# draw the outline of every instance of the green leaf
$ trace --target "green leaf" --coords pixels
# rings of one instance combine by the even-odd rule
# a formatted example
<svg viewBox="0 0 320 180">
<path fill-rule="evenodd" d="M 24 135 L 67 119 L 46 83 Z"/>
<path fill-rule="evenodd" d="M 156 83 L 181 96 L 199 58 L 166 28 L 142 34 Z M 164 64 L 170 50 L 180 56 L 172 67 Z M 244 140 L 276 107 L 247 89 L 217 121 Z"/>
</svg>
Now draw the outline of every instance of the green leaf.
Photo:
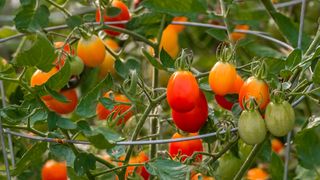
<svg viewBox="0 0 320 180">
<path fill-rule="evenodd" d="M 173 16 L 195 16 L 199 14 L 205 14 L 207 10 L 207 4 L 205 0 L 183 0 L 185 1 L 177 0 L 148 0 L 142 2 L 142 6 L 143 6 L 149 9 L 153 12 L 156 12 L 169 14 Z"/>
<path fill-rule="evenodd" d="M 114 108 L 115 104 L 115 103 L 112 99 L 104 97 L 100 98 L 99 100 L 103 105 L 106 109 L 111 110 Z"/>
<path fill-rule="evenodd" d="M 146 51 L 148 50 L 142 49 L 142 52 L 144 55 L 154 67 L 160 70 L 164 69 L 162 65 L 162 64 L 159 63 L 159 61 L 157 61 L 157 59 L 150 55 L 149 52 Z"/>
<path fill-rule="evenodd" d="M 58 91 L 59 90 L 67 84 L 71 76 L 71 72 L 70 65 L 69 61 L 65 61 L 64 66 L 56 73 L 51 77 L 50 76 L 49 80 L 44 84 L 51 89 Z"/>
<path fill-rule="evenodd" d="M 121 11 L 122 10 L 116 7 L 108 7 L 106 10 L 106 15 L 110 17 L 114 17 L 120 14 Z"/>
<path fill-rule="evenodd" d="M 74 28 L 79 26 L 83 24 L 82 18 L 79 16 L 73 16 L 69 17 L 66 21 L 67 25 L 72 29 L 74 29 Z"/>
<path fill-rule="evenodd" d="M 36 5 L 36 0 L 20 0 L 21 5 L 24 6 L 28 6 L 35 7 Z"/>
<path fill-rule="evenodd" d="M 47 72 L 51 69 L 53 65 L 52 64 L 56 57 L 55 50 L 54 48 L 48 39 L 42 34 L 38 34 L 35 36 L 31 36 L 36 38 L 34 42 L 29 49 L 25 50 L 21 52 L 15 57 L 14 62 L 19 66 L 36 66 L 37 68 Z"/>
<path fill-rule="evenodd" d="M 296 145 L 297 155 L 301 166 L 308 169 L 313 169 L 317 167 L 320 167 L 320 154 L 318 153 L 318 149 L 320 149 L 320 138 L 319 134 L 320 126 L 314 126 L 311 128 L 305 129 L 301 131 L 295 136 L 294 143 Z"/>
<path fill-rule="evenodd" d="M 302 51 L 299 49 L 295 49 L 295 50 L 291 52 L 289 56 L 287 57 L 286 62 L 286 68 L 290 69 L 294 67 L 300 63 L 302 59 Z"/>
<path fill-rule="evenodd" d="M 69 119 L 60 117 L 57 121 L 57 126 L 63 129 L 67 129 L 69 130 L 76 129 L 77 127 L 75 123 Z"/>
<path fill-rule="evenodd" d="M 59 93 L 59 92 L 54 91 L 49 88 L 45 87 L 45 90 L 55 99 L 59 101 L 64 103 L 68 103 L 69 101 L 64 95 Z"/>
<path fill-rule="evenodd" d="M 49 112 L 48 115 L 48 120 L 47 118 L 48 127 L 49 131 L 54 131 L 57 127 L 57 122 L 60 117 L 54 112 Z"/>
<path fill-rule="evenodd" d="M 65 160 L 67 162 L 67 166 L 71 167 L 73 168 L 75 157 L 75 155 L 70 147 L 66 145 L 58 144 L 50 144 L 49 149 L 50 149 L 50 153 L 54 155 L 57 158 L 61 160 Z"/>
<path fill-rule="evenodd" d="M 165 67 L 167 69 L 174 69 L 175 65 L 174 67 L 174 61 L 168 53 L 163 49 L 161 49 L 160 56 L 160 60 L 162 63 L 163 67 Z"/>
<path fill-rule="evenodd" d="M 315 67 L 313 76 L 312 77 L 313 82 L 317 84 L 320 84 L 320 61 L 318 61 Z"/>
<path fill-rule="evenodd" d="M 139 73 L 141 70 L 141 66 L 139 61 L 133 58 L 130 58 L 128 59 L 124 62 L 123 62 L 119 60 L 118 59 L 115 63 L 115 68 L 117 72 L 121 77 L 126 78 L 127 75 L 129 75 L 129 73 L 131 70 L 135 70 Z"/>
<path fill-rule="evenodd" d="M 4 6 L 6 2 L 6 0 L 0 0 L 0 8 L 1 10 Z"/>
<path fill-rule="evenodd" d="M 9 26 L 4 26 L 0 28 L 0 38 L 4 38 L 17 34 L 17 30 L 16 30 L 13 28 Z"/>
<path fill-rule="evenodd" d="M 41 159 L 43 154 L 46 152 L 47 148 L 47 143 L 45 142 L 41 142 L 39 143 L 35 143 L 22 157 L 17 163 L 16 166 L 17 167 L 13 170 L 11 175 L 14 176 L 21 174 L 24 170 L 28 169 L 32 164 L 32 163 L 38 159 Z"/>
<path fill-rule="evenodd" d="M 97 85 L 90 91 L 84 96 L 81 99 L 78 105 L 76 110 L 76 114 L 83 117 L 88 118 L 93 116 L 96 115 L 96 106 L 98 102 L 98 99 L 100 95 L 100 90 L 103 89 L 108 90 L 112 87 L 113 83 L 113 81 L 111 75 L 109 74 L 109 75 Z"/>
<path fill-rule="evenodd" d="M 90 134 L 85 134 L 88 139 L 96 148 L 101 149 L 108 149 L 114 147 L 115 145 L 114 143 L 117 141 L 123 140 L 123 138 L 121 138 L 121 136 L 112 130 L 106 127 L 98 127 L 90 132 Z"/>
<path fill-rule="evenodd" d="M 146 163 L 145 168 L 146 166 L 147 171 L 151 174 L 159 177 L 159 179 L 170 179 L 181 180 L 185 180 L 188 172 L 191 170 L 190 167 L 179 162 L 174 161 L 166 159 L 161 159 L 159 158 L 154 161 L 155 162 L 150 162 Z"/>
<path fill-rule="evenodd" d="M 320 180 L 320 178 L 317 174 L 316 170 L 312 170 L 306 169 L 302 167 L 299 164 L 296 169 L 296 173 L 295 180 L 301 179 L 301 180 L 305 179 Z"/>
<path fill-rule="evenodd" d="M 47 26 L 48 26 L 50 12 L 46 5 L 40 5 L 36 10 L 31 6 L 22 6 L 18 12 L 14 20 L 15 25 L 18 31 L 23 32 L 35 32 Z"/>
<path fill-rule="evenodd" d="M 270 172 L 272 179 L 282 179 L 283 177 L 284 170 L 283 163 L 281 159 L 278 155 L 273 152 L 272 151 L 271 159 L 270 168 Z"/>
<path fill-rule="evenodd" d="M 226 41 L 224 40 L 228 39 L 227 35 L 225 30 L 210 28 L 212 29 L 207 30 L 206 33 L 207 33 L 211 36 L 220 41 Z"/>
<path fill-rule="evenodd" d="M 13 125 L 19 124 L 20 123 L 30 116 L 30 113 L 29 113 L 27 108 L 22 108 L 19 106 L 15 105 L 11 105 L 4 108 L 0 111 L 0 114 L 6 124 L 7 123 Z"/>
<path fill-rule="evenodd" d="M 79 153 L 74 161 L 74 169 L 77 175 L 84 175 L 84 173 L 90 170 L 92 170 L 96 169 L 96 162 L 95 158 L 93 154 L 83 153 Z"/>
</svg>

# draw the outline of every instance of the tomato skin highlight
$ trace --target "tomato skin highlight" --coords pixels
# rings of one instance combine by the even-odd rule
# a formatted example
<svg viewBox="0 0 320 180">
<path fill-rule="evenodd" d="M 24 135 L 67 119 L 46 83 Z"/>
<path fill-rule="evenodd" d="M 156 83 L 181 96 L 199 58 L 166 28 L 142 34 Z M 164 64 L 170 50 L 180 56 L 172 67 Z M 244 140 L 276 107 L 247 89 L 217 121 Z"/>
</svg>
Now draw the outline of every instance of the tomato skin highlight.
<svg viewBox="0 0 320 180">
<path fill-rule="evenodd" d="M 236 79 L 236 70 L 234 66 L 232 64 L 219 61 L 213 66 L 209 74 L 209 84 L 212 90 L 215 94 L 223 96 L 224 95 L 228 94 L 232 88 Z"/>
<path fill-rule="evenodd" d="M 200 90 L 200 95 L 197 103 L 195 107 L 191 111 L 187 112 L 177 112 L 173 110 L 172 111 L 172 117 L 174 122 L 178 128 L 182 130 L 187 132 L 192 133 L 198 132 L 205 123 L 207 119 L 208 115 L 208 106 L 204 93 Z"/>
<path fill-rule="evenodd" d="M 265 116 L 267 129 L 269 130 L 272 135 L 277 136 L 279 137 L 284 136 L 290 132 L 293 129 L 295 121 L 295 114 L 293 109 L 291 105 L 286 101 L 282 101 L 281 103 L 271 102 L 268 105 L 266 109 Z"/>
<path fill-rule="evenodd" d="M 267 131 L 265 123 L 259 112 L 256 110 L 244 110 L 241 114 L 238 123 L 238 131 L 241 139 L 247 144 L 252 145 L 261 143 L 265 139 Z"/>
<path fill-rule="evenodd" d="M 83 37 L 79 40 L 77 48 L 77 54 L 86 66 L 91 67 L 96 67 L 102 64 L 103 61 L 105 56 L 105 49 L 103 41 L 97 36 L 96 35 L 92 35 L 91 37 L 87 39 L 83 38 Z"/>
<path fill-rule="evenodd" d="M 64 90 L 60 92 L 62 95 L 66 97 L 68 101 L 67 103 L 58 101 L 58 100 L 49 95 L 52 98 L 41 98 L 44 103 L 49 109 L 58 113 L 59 114 L 67 114 L 73 112 L 76 107 L 78 103 L 78 98 L 75 89 L 67 89 L 69 90 Z"/>
<path fill-rule="evenodd" d="M 113 2 L 112 0 L 112 7 L 116 7 L 116 8 L 120 9 L 120 13 L 114 17 L 110 17 L 106 15 L 105 11 L 103 12 L 104 16 L 103 15 L 104 22 L 106 22 L 121 21 L 130 20 L 130 15 L 128 7 L 122 2 L 118 0 L 114 0 Z M 120 32 L 109 30 L 104 30 L 108 35 L 113 36 L 117 36 L 121 34 Z M 96 22 L 100 22 L 100 9 L 97 9 L 96 12 Z M 109 26 L 113 26 L 121 28 L 125 28 L 125 24 L 113 24 Z"/>
<path fill-rule="evenodd" d="M 218 104 L 223 108 L 229 110 L 231 110 L 234 104 L 234 103 L 228 101 L 224 96 L 216 95 L 215 94 L 215 99 Z"/>
<path fill-rule="evenodd" d="M 110 110 L 104 107 L 102 103 L 99 102 L 97 105 L 96 109 L 96 113 L 98 117 L 99 120 L 104 120 L 108 118 L 110 114 L 114 112 L 113 117 L 112 119 L 116 118 L 116 116 L 120 115 L 128 110 L 131 106 L 129 105 L 121 104 L 113 106 L 115 107 L 111 110 Z M 130 103 L 130 100 L 125 96 L 121 94 L 114 94 L 114 101 L 126 103 Z M 128 120 L 129 120 L 133 114 L 130 110 L 122 119 L 121 117 L 117 123 L 117 125 L 119 125 L 126 122 Z M 112 91 L 110 91 L 106 93 L 105 92 L 104 97 L 109 98 Z"/>
<path fill-rule="evenodd" d="M 270 99 L 269 88 L 267 84 L 264 80 L 260 80 L 253 76 L 252 76 L 246 80 L 240 90 L 239 95 L 239 103 L 243 110 L 244 109 L 243 102 L 244 101 L 246 101 L 250 99 L 250 97 L 254 98 L 262 111 L 266 107 L 270 101 Z"/>
<path fill-rule="evenodd" d="M 196 139 L 196 140 L 185 141 L 179 142 L 175 142 L 169 143 L 169 153 L 173 158 L 177 156 L 179 153 L 180 151 L 180 156 L 185 156 L 189 157 L 195 152 L 202 152 L 203 150 L 202 142 L 200 139 Z M 175 133 L 172 137 L 172 139 L 181 138 L 186 137 L 178 133 Z M 200 162 L 202 160 L 202 156 L 200 153 L 195 159 L 196 162 Z M 193 136 L 197 135 L 197 133 L 192 133 L 187 136 Z M 186 158 L 187 157 L 182 157 L 182 160 L 185 160 Z"/>
<path fill-rule="evenodd" d="M 192 110 L 195 106 L 199 97 L 200 91 L 199 92 L 199 87 L 197 81 L 191 72 L 187 71 L 178 71 L 171 75 L 167 87 L 167 100 L 169 104 L 172 109 L 178 112 L 187 112 Z"/>
<path fill-rule="evenodd" d="M 68 179 L 67 175 L 67 171 L 66 162 L 57 162 L 53 160 L 48 160 L 44 165 L 41 172 L 42 180 L 66 180 Z"/>
</svg>

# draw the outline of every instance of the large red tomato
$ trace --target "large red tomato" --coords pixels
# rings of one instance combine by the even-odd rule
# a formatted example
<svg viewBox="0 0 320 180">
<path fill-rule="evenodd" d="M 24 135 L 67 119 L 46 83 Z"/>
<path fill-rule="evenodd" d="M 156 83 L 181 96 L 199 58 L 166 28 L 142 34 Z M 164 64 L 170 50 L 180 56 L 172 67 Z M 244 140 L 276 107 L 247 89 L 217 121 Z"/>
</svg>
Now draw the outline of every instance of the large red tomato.
<svg viewBox="0 0 320 180">
<path fill-rule="evenodd" d="M 185 141 L 179 142 L 174 142 L 169 144 L 169 155 L 170 153 L 171 157 L 176 157 L 179 153 L 180 155 L 181 156 L 185 156 L 181 158 L 183 160 L 187 159 L 185 158 L 190 156 L 195 152 L 202 152 L 203 150 L 202 142 L 200 139 L 196 139 L 196 140 Z M 181 138 L 186 137 L 178 133 L 175 133 L 172 137 L 172 139 Z M 200 153 L 196 158 L 195 160 L 198 162 L 202 160 L 202 156 Z M 192 133 L 187 136 L 193 136 L 197 135 L 197 133 Z"/>
<path fill-rule="evenodd" d="M 208 115 L 208 106 L 204 93 L 200 90 L 200 95 L 197 103 L 195 107 L 191 111 L 187 112 L 178 112 L 174 110 L 172 110 L 172 116 L 173 120 L 178 128 L 184 131 L 192 133 L 197 132 L 200 130 L 200 129 L 205 123 L 207 119 Z"/>
<path fill-rule="evenodd" d="M 200 93 L 199 88 L 197 81 L 190 71 L 178 71 L 171 75 L 167 87 L 167 100 L 171 108 L 176 111 L 181 112 L 186 112 L 190 111 L 196 106 L 198 98 Z"/>
<path fill-rule="evenodd" d="M 103 14 L 104 14 L 103 19 L 104 17 L 104 22 L 121 21 L 129 20 L 130 19 L 130 15 L 127 5 L 122 2 L 117 0 L 113 0 L 112 5 L 112 7 L 116 7 L 116 8 L 120 9 L 120 13 L 113 17 L 108 17 L 110 16 L 105 15 L 105 11 Z M 122 33 L 118 32 L 109 30 L 105 30 L 105 32 L 109 35 L 113 36 L 117 36 Z M 96 14 L 96 21 L 99 22 L 100 22 L 100 11 L 101 10 L 97 9 Z M 115 26 L 120 28 L 124 28 L 126 26 L 123 24 L 114 24 L 111 26 Z"/>
<path fill-rule="evenodd" d="M 51 95 L 45 97 L 47 98 L 41 98 L 42 100 L 49 109 L 56 112 L 60 114 L 67 114 L 72 112 L 76 108 L 78 101 L 77 93 L 76 93 L 75 89 L 70 89 L 66 90 L 62 90 L 60 93 L 64 96 L 65 96 L 68 101 L 68 102 L 65 103 L 53 98 Z"/>
<path fill-rule="evenodd" d="M 257 103 L 259 105 L 260 109 L 265 109 L 267 105 L 270 101 L 270 97 L 269 90 L 267 83 L 263 80 L 261 80 L 253 76 L 249 78 L 248 78 L 243 85 L 240 90 L 239 97 L 239 102 L 241 107 L 244 108 L 243 103 L 243 102 L 248 100 L 251 98 L 253 98 Z"/>
</svg>

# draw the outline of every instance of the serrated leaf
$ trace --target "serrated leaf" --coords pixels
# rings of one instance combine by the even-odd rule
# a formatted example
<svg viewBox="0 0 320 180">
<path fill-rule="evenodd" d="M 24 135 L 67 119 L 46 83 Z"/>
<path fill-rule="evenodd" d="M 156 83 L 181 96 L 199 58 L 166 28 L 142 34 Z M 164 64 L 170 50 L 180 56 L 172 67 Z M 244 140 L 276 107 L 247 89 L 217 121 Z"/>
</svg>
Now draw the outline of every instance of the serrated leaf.
<svg viewBox="0 0 320 180">
<path fill-rule="evenodd" d="M 61 129 L 66 129 L 70 130 L 78 128 L 77 127 L 77 125 L 69 119 L 60 117 L 61 118 L 57 119 L 57 123 L 56 121 L 58 127 L 63 128 Z"/>
<path fill-rule="evenodd" d="M 168 53 L 163 49 L 162 49 L 160 53 L 160 60 L 162 63 L 163 67 L 165 67 L 167 69 L 174 69 L 174 61 Z"/>
<path fill-rule="evenodd" d="M 289 69 L 293 68 L 294 67 L 300 63 L 302 59 L 302 51 L 300 49 L 296 49 L 290 53 L 286 60 L 286 68 Z"/>
<path fill-rule="evenodd" d="M 174 161 L 166 159 L 162 159 L 158 158 L 153 162 L 149 162 L 145 164 L 145 167 L 149 173 L 158 177 L 160 178 L 158 179 L 170 179 L 181 180 L 185 180 L 188 172 L 190 171 L 190 167 L 179 162 Z"/>
<path fill-rule="evenodd" d="M 272 179 L 282 179 L 283 177 L 284 170 L 283 163 L 281 159 L 278 155 L 273 152 L 272 151 L 271 159 L 270 168 L 270 172 Z"/>
<path fill-rule="evenodd" d="M 141 69 L 141 66 L 139 61 L 133 58 L 130 58 L 128 59 L 124 62 L 123 62 L 119 60 L 118 59 L 115 63 L 115 68 L 117 72 L 121 77 L 126 78 L 127 74 L 128 76 L 131 70 L 136 70 L 136 72 L 140 73 Z"/>
<path fill-rule="evenodd" d="M 93 116 L 96 115 L 96 106 L 98 102 L 98 99 L 100 94 L 100 90 L 103 89 L 108 90 L 112 87 L 113 83 L 113 81 L 111 75 L 109 74 L 109 75 L 97 85 L 83 97 L 81 99 L 78 105 L 76 110 L 76 114 L 77 114 L 80 116 L 88 118 Z"/>
<path fill-rule="evenodd" d="M 42 34 L 38 34 L 35 36 L 35 40 L 34 42 L 29 49 L 25 50 L 21 52 L 15 57 L 14 62 L 19 66 L 34 66 L 46 72 L 48 72 L 53 67 L 52 63 L 56 57 L 55 50 L 54 48 L 48 39 Z"/>
<path fill-rule="evenodd" d="M 85 134 L 88 139 L 96 148 L 101 149 L 107 149 L 111 148 L 115 146 L 114 142 L 122 140 L 121 136 L 112 130 L 108 128 L 104 127 L 98 127 L 90 132 L 90 134 Z"/>
<path fill-rule="evenodd" d="M 56 73 L 51 77 L 49 79 L 45 84 L 48 88 L 58 91 L 59 90 L 67 84 L 71 76 L 71 72 L 70 65 L 69 61 L 65 61 L 64 66 Z"/>
<path fill-rule="evenodd" d="M 25 170 L 29 168 L 32 164 L 32 163 L 38 159 L 41 159 L 42 157 L 41 155 L 45 153 L 47 149 L 47 143 L 45 142 L 39 142 L 41 143 L 36 143 L 23 155 L 21 159 L 17 162 L 16 167 L 12 172 L 11 176 L 15 176 L 20 174 Z"/>
<path fill-rule="evenodd" d="M 153 57 L 149 54 L 150 53 L 146 51 L 148 50 L 142 49 L 142 52 L 144 55 L 155 68 L 160 69 L 158 70 L 164 69 L 163 67 L 159 62 L 158 60 L 157 62 L 157 59 Z"/>
<path fill-rule="evenodd" d="M 4 122 L 8 124 L 15 125 L 20 123 L 30 116 L 30 113 L 29 113 L 27 108 L 22 108 L 19 106 L 15 105 L 11 105 L 4 108 L 0 111 L 1 118 L 3 118 Z"/>
<path fill-rule="evenodd" d="M 16 27 L 18 31 L 23 32 L 35 32 L 40 29 L 45 27 L 48 26 L 50 12 L 46 5 L 40 5 L 36 10 L 31 6 L 22 6 L 21 8 L 14 19 L 14 22 Z"/>
<path fill-rule="evenodd" d="M 70 147 L 65 145 L 59 144 L 50 144 L 49 149 L 50 149 L 50 153 L 54 155 L 57 158 L 61 160 L 65 160 L 67 162 L 67 166 L 71 167 L 73 168 L 75 157 L 75 155 Z"/>
<path fill-rule="evenodd" d="M 86 153 L 79 153 L 74 161 L 74 169 L 77 175 L 84 175 L 84 173 L 90 170 L 92 170 L 96 169 L 96 161 L 94 155 Z"/>
</svg>

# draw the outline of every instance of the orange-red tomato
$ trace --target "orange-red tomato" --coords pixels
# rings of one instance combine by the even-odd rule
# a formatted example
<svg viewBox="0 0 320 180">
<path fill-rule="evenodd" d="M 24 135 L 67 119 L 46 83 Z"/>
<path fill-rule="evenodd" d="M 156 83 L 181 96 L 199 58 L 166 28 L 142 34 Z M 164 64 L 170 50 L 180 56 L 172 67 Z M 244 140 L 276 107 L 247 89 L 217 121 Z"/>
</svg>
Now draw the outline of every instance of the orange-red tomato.
<svg viewBox="0 0 320 180">
<path fill-rule="evenodd" d="M 123 114 L 125 112 L 131 107 L 130 105 L 122 104 L 116 105 L 110 110 L 104 107 L 102 103 L 98 103 L 96 108 L 96 112 L 99 120 L 104 120 L 109 117 L 110 114 L 113 113 L 113 118 L 115 118 L 119 115 Z M 116 102 L 129 103 L 130 103 L 130 100 L 125 96 L 121 94 L 112 94 L 114 95 L 114 99 Z M 117 123 L 117 125 L 119 125 L 126 122 L 133 114 L 131 111 L 129 112 L 121 118 L 119 120 Z M 110 94 L 114 92 L 110 91 L 106 93 L 105 92 L 104 97 L 109 98 L 110 98 Z"/>
<path fill-rule="evenodd" d="M 118 0 L 113 0 L 112 3 L 112 7 L 116 7 L 116 8 L 120 9 L 120 13 L 113 17 L 111 17 L 107 16 L 105 12 L 102 14 L 104 14 L 103 16 L 104 22 L 122 21 L 128 20 L 130 19 L 130 15 L 127 5 L 122 2 Z M 122 33 L 110 30 L 105 30 L 105 32 L 109 35 L 113 36 L 117 36 L 121 34 Z M 96 21 L 99 22 L 100 22 L 100 11 L 101 10 L 97 9 L 96 14 Z M 110 26 L 115 26 L 121 28 L 125 28 L 125 25 L 123 24 L 114 24 Z"/>
<path fill-rule="evenodd" d="M 178 40 L 178 32 L 173 28 L 168 28 L 168 27 L 164 29 L 161 40 L 159 48 L 160 52 L 163 48 L 172 58 L 176 58 L 180 50 L 180 48 Z"/>
<path fill-rule="evenodd" d="M 230 35 L 230 39 L 233 41 L 237 41 L 246 37 L 246 34 L 244 33 L 236 32 L 232 32 Z M 247 25 L 236 25 L 235 29 L 238 30 L 249 30 L 250 27 Z"/>
<path fill-rule="evenodd" d="M 170 24 L 169 26 L 168 24 L 168 28 L 172 28 L 173 29 L 178 33 L 182 32 L 185 28 L 185 26 L 183 25 Z M 185 17 L 181 16 L 183 17 L 174 17 L 172 21 L 185 22 L 189 20 L 187 19 L 189 18 Z"/>
<path fill-rule="evenodd" d="M 216 63 L 211 70 L 209 76 L 209 84 L 214 93 L 218 95 L 222 95 L 222 96 L 229 93 L 231 91 L 235 81 L 236 81 L 236 75 L 237 75 L 235 67 L 231 64 L 226 62 L 222 62 L 220 61 Z"/>
<path fill-rule="evenodd" d="M 200 174 L 202 173 L 198 173 L 196 174 L 193 176 L 192 176 L 191 180 L 216 180 L 212 177 L 207 176 Z"/>
<path fill-rule="evenodd" d="M 282 142 L 278 139 L 272 139 L 271 143 L 272 147 L 272 149 L 275 153 L 279 153 L 283 150 L 284 146 Z"/>
<path fill-rule="evenodd" d="M 195 106 L 197 102 L 200 93 L 199 88 L 197 81 L 191 72 L 187 71 L 178 71 L 171 75 L 167 87 L 167 100 L 171 108 L 176 111 L 181 112 L 187 112 L 192 110 Z"/>
<path fill-rule="evenodd" d="M 42 168 L 42 180 L 66 180 L 68 179 L 67 175 L 67 171 L 66 162 L 57 162 L 53 160 L 48 160 L 44 165 Z"/>
<path fill-rule="evenodd" d="M 268 178 L 268 173 L 263 170 L 264 169 L 258 168 L 253 168 L 249 170 L 248 169 L 247 175 L 247 179 L 250 180 L 267 180 Z"/>
<path fill-rule="evenodd" d="M 172 157 L 176 157 L 179 153 L 181 157 L 182 155 L 182 160 L 183 160 L 187 159 L 185 158 L 190 156 L 195 152 L 202 152 L 203 150 L 202 142 L 200 139 L 196 139 L 196 140 L 185 141 L 179 142 L 174 142 L 169 144 L 169 153 L 171 156 Z M 172 137 L 173 139 L 186 137 L 185 136 L 178 134 L 180 133 L 175 133 Z M 196 156 L 195 161 L 200 162 L 202 159 L 202 155 L 200 154 Z M 197 135 L 197 133 L 192 133 L 187 136 L 193 136 Z"/>
<path fill-rule="evenodd" d="M 77 48 L 77 53 L 78 57 L 80 57 L 85 65 L 89 67 L 96 67 L 102 64 L 105 57 L 105 49 L 103 41 L 97 36 L 95 35 L 93 35 L 87 39 L 83 38 L 83 37 L 79 40 Z"/>
<path fill-rule="evenodd" d="M 172 117 L 174 122 L 178 128 L 184 131 L 192 133 L 198 132 L 205 123 L 207 119 L 208 115 L 208 106 L 206 98 L 203 92 L 201 90 L 200 93 L 199 98 L 196 105 L 191 111 L 185 112 L 179 112 L 172 110 Z"/>
<path fill-rule="evenodd" d="M 69 44 L 66 44 L 67 45 L 63 46 L 64 45 L 65 43 L 60 41 L 59 42 L 55 42 L 54 45 L 56 49 L 60 49 L 63 47 L 63 51 L 65 51 L 61 53 L 60 59 L 59 60 L 57 56 L 57 59 L 55 61 L 56 67 L 59 69 L 63 66 L 66 59 L 66 57 L 65 53 L 74 55 L 74 51 L 72 49 L 72 52 Z"/>
<path fill-rule="evenodd" d="M 233 102 L 229 102 L 224 96 L 216 95 L 215 94 L 215 99 L 218 105 L 219 105 L 223 108 L 229 110 L 231 110 L 234 104 Z"/>
<path fill-rule="evenodd" d="M 128 166 L 126 172 L 125 179 L 127 180 L 127 177 L 132 175 L 135 172 L 141 176 L 144 180 L 148 180 L 150 175 L 147 171 L 145 167 L 143 166 L 137 166 L 139 167 L 132 166 Z M 130 157 L 129 164 L 140 163 L 144 163 L 148 161 L 149 161 L 149 157 L 145 154 L 146 153 L 142 151 L 136 156 L 134 156 Z M 124 156 L 120 157 L 120 160 L 124 160 Z M 122 163 L 120 162 L 117 164 L 120 166 L 122 166 Z"/>
<path fill-rule="evenodd" d="M 270 97 L 269 90 L 267 83 L 263 80 L 260 80 L 253 76 L 249 78 L 248 78 L 243 85 L 240 90 L 239 97 L 239 102 L 241 107 L 244 108 L 243 103 L 244 101 L 248 101 L 251 97 L 252 98 L 256 101 L 260 108 L 261 109 L 265 109 L 267 105 L 270 101 Z"/>
<path fill-rule="evenodd" d="M 114 68 L 115 61 L 114 57 L 108 52 L 107 51 L 103 62 L 99 67 L 99 77 L 101 78 L 105 77 L 108 73 L 114 74 L 115 72 L 115 66 Z M 114 51 L 118 51 L 120 48 L 117 42 L 111 39 L 107 39 L 104 41 L 106 46 L 110 48 L 110 49 Z"/>
<path fill-rule="evenodd" d="M 60 93 L 64 96 L 65 96 L 68 101 L 67 103 L 58 101 L 60 100 L 55 99 L 51 96 L 47 97 L 48 98 L 41 98 L 47 107 L 51 110 L 57 112 L 55 113 L 63 114 L 67 114 L 72 112 L 76 108 L 78 101 L 78 99 L 77 94 L 75 89 L 70 89 L 66 90 L 62 90 Z"/>
</svg>

